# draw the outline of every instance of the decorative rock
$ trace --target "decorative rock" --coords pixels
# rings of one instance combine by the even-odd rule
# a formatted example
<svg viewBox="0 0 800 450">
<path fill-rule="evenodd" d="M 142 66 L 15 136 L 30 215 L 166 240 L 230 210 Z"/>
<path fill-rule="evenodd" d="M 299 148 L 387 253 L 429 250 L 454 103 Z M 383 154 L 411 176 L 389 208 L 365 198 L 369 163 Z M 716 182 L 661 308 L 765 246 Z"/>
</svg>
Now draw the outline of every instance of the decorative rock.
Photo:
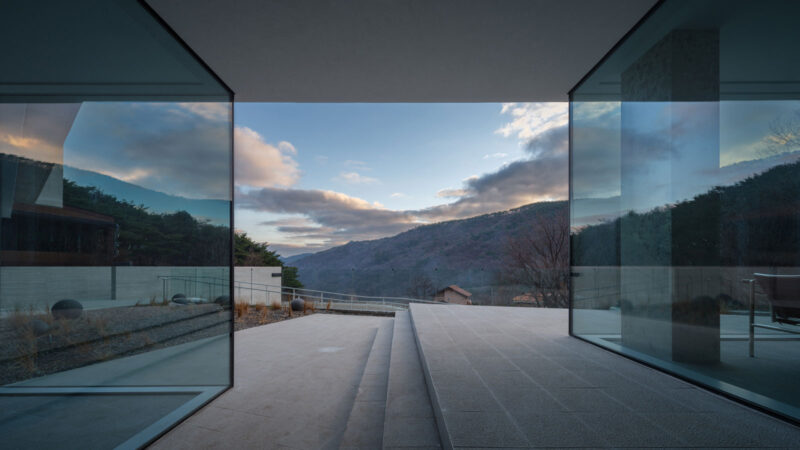
<svg viewBox="0 0 800 450">
<path fill-rule="evenodd" d="M 73 320 L 81 317 L 83 309 L 81 303 L 72 299 L 64 299 L 57 302 L 52 306 L 51 311 L 52 314 L 55 319 L 69 319 Z"/>
<path fill-rule="evenodd" d="M 39 319 L 33 318 L 29 324 L 35 336 L 40 336 L 46 334 L 50 331 L 50 326 L 44 321 Z"/>
<path fill-rule="evenodd" d="M 176 299 L 181 298 L 186 298 L 186 295 L 182 293 L 178 293 L 174 295 L 173 294 L 172 301 L 176 301 Z"/>
<path fill-rule="evenodd" d="M 303 311 L 304 307 L 304 300 L 300 298 L 295 298 L 295 299 L 291 301 L 291 307 L 292 311 Z"/>
<path fill-rule="evenodd" d="M 221 295 L 216 298 L 214 302 L 223 308 L 226 309 L 230 308 L 230 297 L 227 295 Z"/>
<path fill-rule="evenodd" d="M 192 303 L 189 299 L 184 296 L 183 297 L 179 297 L 176 295 L 177 296 L 173 296 L 172 302 L 178 304 L 183 305 L 187 305 Z"/>
</svg>

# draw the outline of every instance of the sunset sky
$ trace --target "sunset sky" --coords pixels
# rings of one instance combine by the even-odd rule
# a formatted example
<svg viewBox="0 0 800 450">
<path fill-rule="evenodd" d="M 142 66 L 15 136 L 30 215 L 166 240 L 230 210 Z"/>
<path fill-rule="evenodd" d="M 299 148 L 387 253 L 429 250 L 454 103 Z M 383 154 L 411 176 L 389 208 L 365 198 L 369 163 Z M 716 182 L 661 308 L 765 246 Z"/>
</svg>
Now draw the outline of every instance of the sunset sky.
<svg viewBox="0 0 800 450">
<path fill-rule="evenodd" d="M 237 104 L 235 111 L 237 171 L 236 226 L 260 241 L 267 241 L 284 256 L 327 248 L 354 240 L 372 239 L 392 235 L 423 223 L 467 217 L 507 209 L 542 200 L 565 199 L 567 194 L 567 105 L 562 103 L 538 104 Z M 259 168 L 247 162 L 257 157 L 269 164 Z"/>
</svg>

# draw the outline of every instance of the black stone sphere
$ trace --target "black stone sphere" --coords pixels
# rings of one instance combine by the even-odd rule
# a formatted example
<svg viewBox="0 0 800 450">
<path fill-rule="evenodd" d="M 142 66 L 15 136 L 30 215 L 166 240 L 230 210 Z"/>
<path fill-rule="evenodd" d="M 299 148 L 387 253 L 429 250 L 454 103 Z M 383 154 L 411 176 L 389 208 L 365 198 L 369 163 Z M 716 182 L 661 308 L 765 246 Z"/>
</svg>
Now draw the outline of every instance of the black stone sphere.
<svg viewBox="0 0 800 450">
<path fill-rule="evenodd" d="M 295 298 L 295 299 L 291 301 L 291 307 L 292 311 L 303 311 L 304 309 L 304 300 L 300 298 Z"/>
<path fill-rule="evenodd" d="M 226 295 L 221 295 L 216 298 L 214 302 L 223 308 L 227 309 L 230 308 L 230 297 Z"/>
<path fill-rule="evenodd" d="M 178 293 L 174 295 L 173 294 L 172 301 L 174 301 L 179 298 L 186 298 L 186 295 L 182 293 Z"/>
<path fill-rule="evenodd" d="M 52 316 L 56 319 L 68 319 L 73 320 L 81 317 L 83 309 L 81 303 L 72 299 L 64 299 L 57 302 L 52 306 L 51 311 Z"/>
</svg>

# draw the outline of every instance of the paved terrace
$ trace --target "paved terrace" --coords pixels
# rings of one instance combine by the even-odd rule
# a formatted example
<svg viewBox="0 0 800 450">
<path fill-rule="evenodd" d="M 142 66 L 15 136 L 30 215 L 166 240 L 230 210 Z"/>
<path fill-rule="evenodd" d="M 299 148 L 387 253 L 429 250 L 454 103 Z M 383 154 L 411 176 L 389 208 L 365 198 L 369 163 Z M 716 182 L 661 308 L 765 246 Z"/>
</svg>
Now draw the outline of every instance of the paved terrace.
<svg viewBox="0 0 800 450">
<path fill-rule="evenodd" d="M 236 386 L 154 443 L 153 448 L 518 448 L 563 447 L 581 448 L 624 447 L 743 448 L 796 447 L 800 441 L 798 428 L 571 337 L 567 336 L 567 310 L 441 305 L 413 305 L 408 313 L 401 312 L 394 318 L 318 314 L 236 333 Z"/>
</svg>

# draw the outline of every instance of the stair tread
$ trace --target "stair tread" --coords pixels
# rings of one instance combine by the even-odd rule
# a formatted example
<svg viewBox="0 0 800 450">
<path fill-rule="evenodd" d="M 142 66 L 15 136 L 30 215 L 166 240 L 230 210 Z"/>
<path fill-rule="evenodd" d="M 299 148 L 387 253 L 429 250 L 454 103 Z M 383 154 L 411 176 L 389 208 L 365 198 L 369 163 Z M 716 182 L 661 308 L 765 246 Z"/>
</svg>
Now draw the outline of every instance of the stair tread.
<svg viewBox="0 0 800 450">
<path fill-rule="evenodd" d="M 389 368 L 385 415 L 383 430 L 383 448 L 441 448 L 440 439 L 415 339 L 408 312 L 398 312 L 395 316 Z"/>
<path fill-rule="evenodd" d="M 393 335 L 393 320 L 387 319 L 385 323 L 379 327 L 370 351 L 347 424 L 339 444 L 339 448 L 354 449 L 371 449 L 380 448 L 382 444 L 386 400 L 387 392 L 389 359 L 390 359 Z"/>
</svg>

